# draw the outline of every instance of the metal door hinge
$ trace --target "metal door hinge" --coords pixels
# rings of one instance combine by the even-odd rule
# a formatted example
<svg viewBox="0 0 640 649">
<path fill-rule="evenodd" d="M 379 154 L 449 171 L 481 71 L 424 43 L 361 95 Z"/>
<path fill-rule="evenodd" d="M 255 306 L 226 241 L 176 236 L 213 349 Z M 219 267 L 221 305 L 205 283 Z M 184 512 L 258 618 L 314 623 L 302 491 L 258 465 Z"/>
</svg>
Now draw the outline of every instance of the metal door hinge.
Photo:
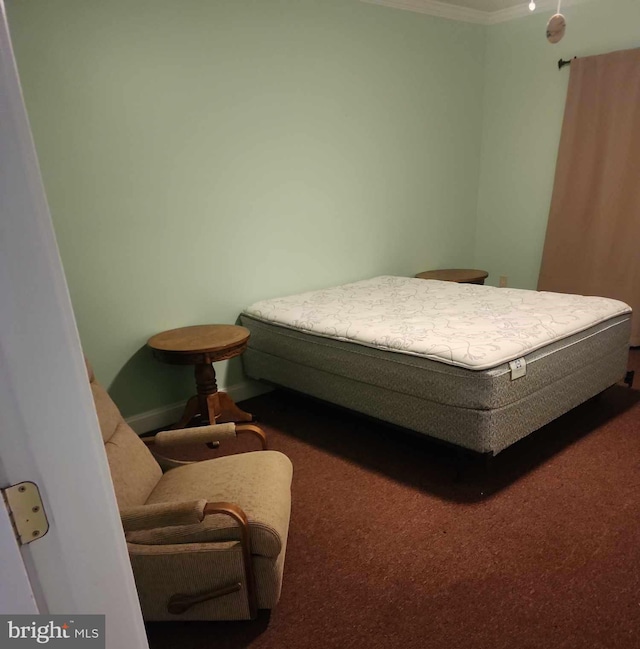
<svg viewBox="0 0 640 649">
<path fill-rule="evenodd" d="M 0 490 L 3 495 L 15 529 L 17 539 L 21 545 L 27 544 L 44 536 L 50 527 L 42 503 L 38 487 L 35 483 L 28 481 L 16 484 Z"/>
</svg>

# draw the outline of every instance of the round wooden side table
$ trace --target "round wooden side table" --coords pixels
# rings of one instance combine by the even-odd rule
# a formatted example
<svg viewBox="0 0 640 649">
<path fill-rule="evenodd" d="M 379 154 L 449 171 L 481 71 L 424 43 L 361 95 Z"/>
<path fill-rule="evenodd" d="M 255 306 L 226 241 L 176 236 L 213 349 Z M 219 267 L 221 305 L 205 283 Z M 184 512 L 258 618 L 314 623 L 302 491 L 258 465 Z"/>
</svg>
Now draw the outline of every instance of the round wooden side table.
<svg viewBox="0 0 640 649">
<path fill-rule="evenodd" d="M 172 428 L 185 428 L 195 417 L 199 417 L 199 425 L 229 422 L 245 422 L 253 420 L 253 416 L 239 408 L 227 393 L 218 391 L 215 373 L 212 363 L 232 358 L 241 354 L 246 348 L 250 333 L 248 329 L 240 326 L 212 324 L 191 326 L 169 330 L 155 335 L 148 340 L 147 345 L 152 349 L 154 357 L 163 362 L 176 365 L 195 365 L 196 394 L 188 400 L 182 417 Z"/>
<path fill-rule="evenodd" d="M 433 270 L 420 273 L 415 276 L 416 278 L 464 283 L 477 284 L 483 285 L 488 274 L 485 270 L 471 269 L 440 269 L 438 270 Z"/>
</svg>

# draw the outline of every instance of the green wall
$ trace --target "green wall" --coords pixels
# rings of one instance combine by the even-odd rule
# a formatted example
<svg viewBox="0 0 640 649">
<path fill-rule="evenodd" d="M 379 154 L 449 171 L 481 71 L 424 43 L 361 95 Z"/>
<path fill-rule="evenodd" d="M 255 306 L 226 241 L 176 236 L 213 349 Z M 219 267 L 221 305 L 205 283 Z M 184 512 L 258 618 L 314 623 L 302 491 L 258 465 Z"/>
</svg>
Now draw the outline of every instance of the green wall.
<svg viewBox="0 0 640 649">
<path fill-rule="evenodd" d="M 478 208 L 475 265 L 490 271 L 489 283 L 497 284 L 499 276 L 506 274 L 510 287 L 536 288 L 548 216 L 569 74 L 569 67 L 558 71 L 557 60 L 640 46 L 640 2 L 636 0 L 595 0 L 561 9 L 568 22 L 564 39 L 554 46 L 545 39 L 546 23 L 552 11 L 488 27 L 487 34 L 481 168 Z"/>
<path fill-rule="evenodd" d="M 148 336 L 169 328 L 207 322 L 233 323 L 244 306 L 256 300 L 384 274 L 412 275 L 429 267 L 467 265 L 473 254 L 481 139 L 484 27 L 345 0 L 7 0 L 7 11 L 26 101 L 54 223 L 84 349 L 126 416 L 180 400 L 193 390 L 190 369 L 159 365 L 144 346 Z M 237 359 L 217 371 L 221 386 L 243 380 Z"/>
<path fill-rule="evenodd" d="M 7 9 L 30 118 L 83 345 L 99 375 L 127 416 L 183 399 L 192 389 L 191 371 L 154 362 L 144 344 L 149 335 L 168 328 L 205 322 L 234 322 L 242 308 L 256 300 L 387 273 L 411 275 L 426 268 L 475 265 L 490 271 L 489 284 L 506 274 L 510 285 L 535 289 L 546 226 L 569 70 L 557 71 L 556 60 L 639 46 L 640 4 L 637 0 L 594 0 L 566 7 L 567 35 L 557 46 L 544 38 L 548 10 L 488 28 L 346 0 L 8 0 Z M 221 386 L 243 381 L 238 360 L 217 368 Z"/>
</svg>

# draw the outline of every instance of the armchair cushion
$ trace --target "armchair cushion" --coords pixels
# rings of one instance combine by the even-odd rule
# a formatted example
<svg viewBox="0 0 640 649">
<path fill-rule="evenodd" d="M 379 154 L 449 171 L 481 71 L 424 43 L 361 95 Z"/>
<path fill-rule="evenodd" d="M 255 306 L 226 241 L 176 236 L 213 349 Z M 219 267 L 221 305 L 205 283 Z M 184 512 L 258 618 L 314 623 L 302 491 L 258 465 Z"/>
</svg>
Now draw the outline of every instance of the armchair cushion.
<svg viewBox="0 0 640 649">
<path fill-rule="evenodd" d="M 253 554 L 274 558 L 282 551 L 287 537 L 290 511 L 290 488 L 292 476 L 292 464 L 284 454 L 274 451 L 257 451 L 204 461 L 173 469 L 164 474 L 147 499 L 146 505 L 161 503 L 186 502 L 204 499 L 210 502 L 222 501 L 233 502 L 243 509 L 249 521 Z M 160 545 L 233 541 L 239 539 L 238 528 L 233 520 L 223 515 L 209 515 L 200 523 L 127 532 L 126 537 L 129 544 Z"/>
<path fill-rule="evenodd" d="M 144 504 L 162 476 L 162 470 L 142 441 L 123 420 L 116 426 L 115 431 L 105 443 L 105 448 L 115 492 L 119 507 L 125 508 Z"/>
</svg>

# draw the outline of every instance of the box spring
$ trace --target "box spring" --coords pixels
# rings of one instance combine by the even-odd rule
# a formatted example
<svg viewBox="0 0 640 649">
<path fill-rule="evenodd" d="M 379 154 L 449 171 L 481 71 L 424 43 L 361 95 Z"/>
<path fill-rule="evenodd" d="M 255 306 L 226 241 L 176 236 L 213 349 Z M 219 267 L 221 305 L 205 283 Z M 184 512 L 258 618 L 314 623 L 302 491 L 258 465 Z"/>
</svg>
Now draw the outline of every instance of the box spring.
<svg viewBox="0 0 640 649">
<path fill-rule="evenodd" d="M 243 356 L 244 369 L 249 377 L 274 383 L 477 452 L 497 454 L 508 446 L 622 379 L 626 371 L 630 330 L 630 314 L 617 316 L 526 355 L 526 376 L 512 380 L 508 363 L 486 370 L 471 370 L 419 357 L 314 335 L 261 321 L 242 313 L 240 321 L 251 333 L 248 348 Z"/>
</svg>

